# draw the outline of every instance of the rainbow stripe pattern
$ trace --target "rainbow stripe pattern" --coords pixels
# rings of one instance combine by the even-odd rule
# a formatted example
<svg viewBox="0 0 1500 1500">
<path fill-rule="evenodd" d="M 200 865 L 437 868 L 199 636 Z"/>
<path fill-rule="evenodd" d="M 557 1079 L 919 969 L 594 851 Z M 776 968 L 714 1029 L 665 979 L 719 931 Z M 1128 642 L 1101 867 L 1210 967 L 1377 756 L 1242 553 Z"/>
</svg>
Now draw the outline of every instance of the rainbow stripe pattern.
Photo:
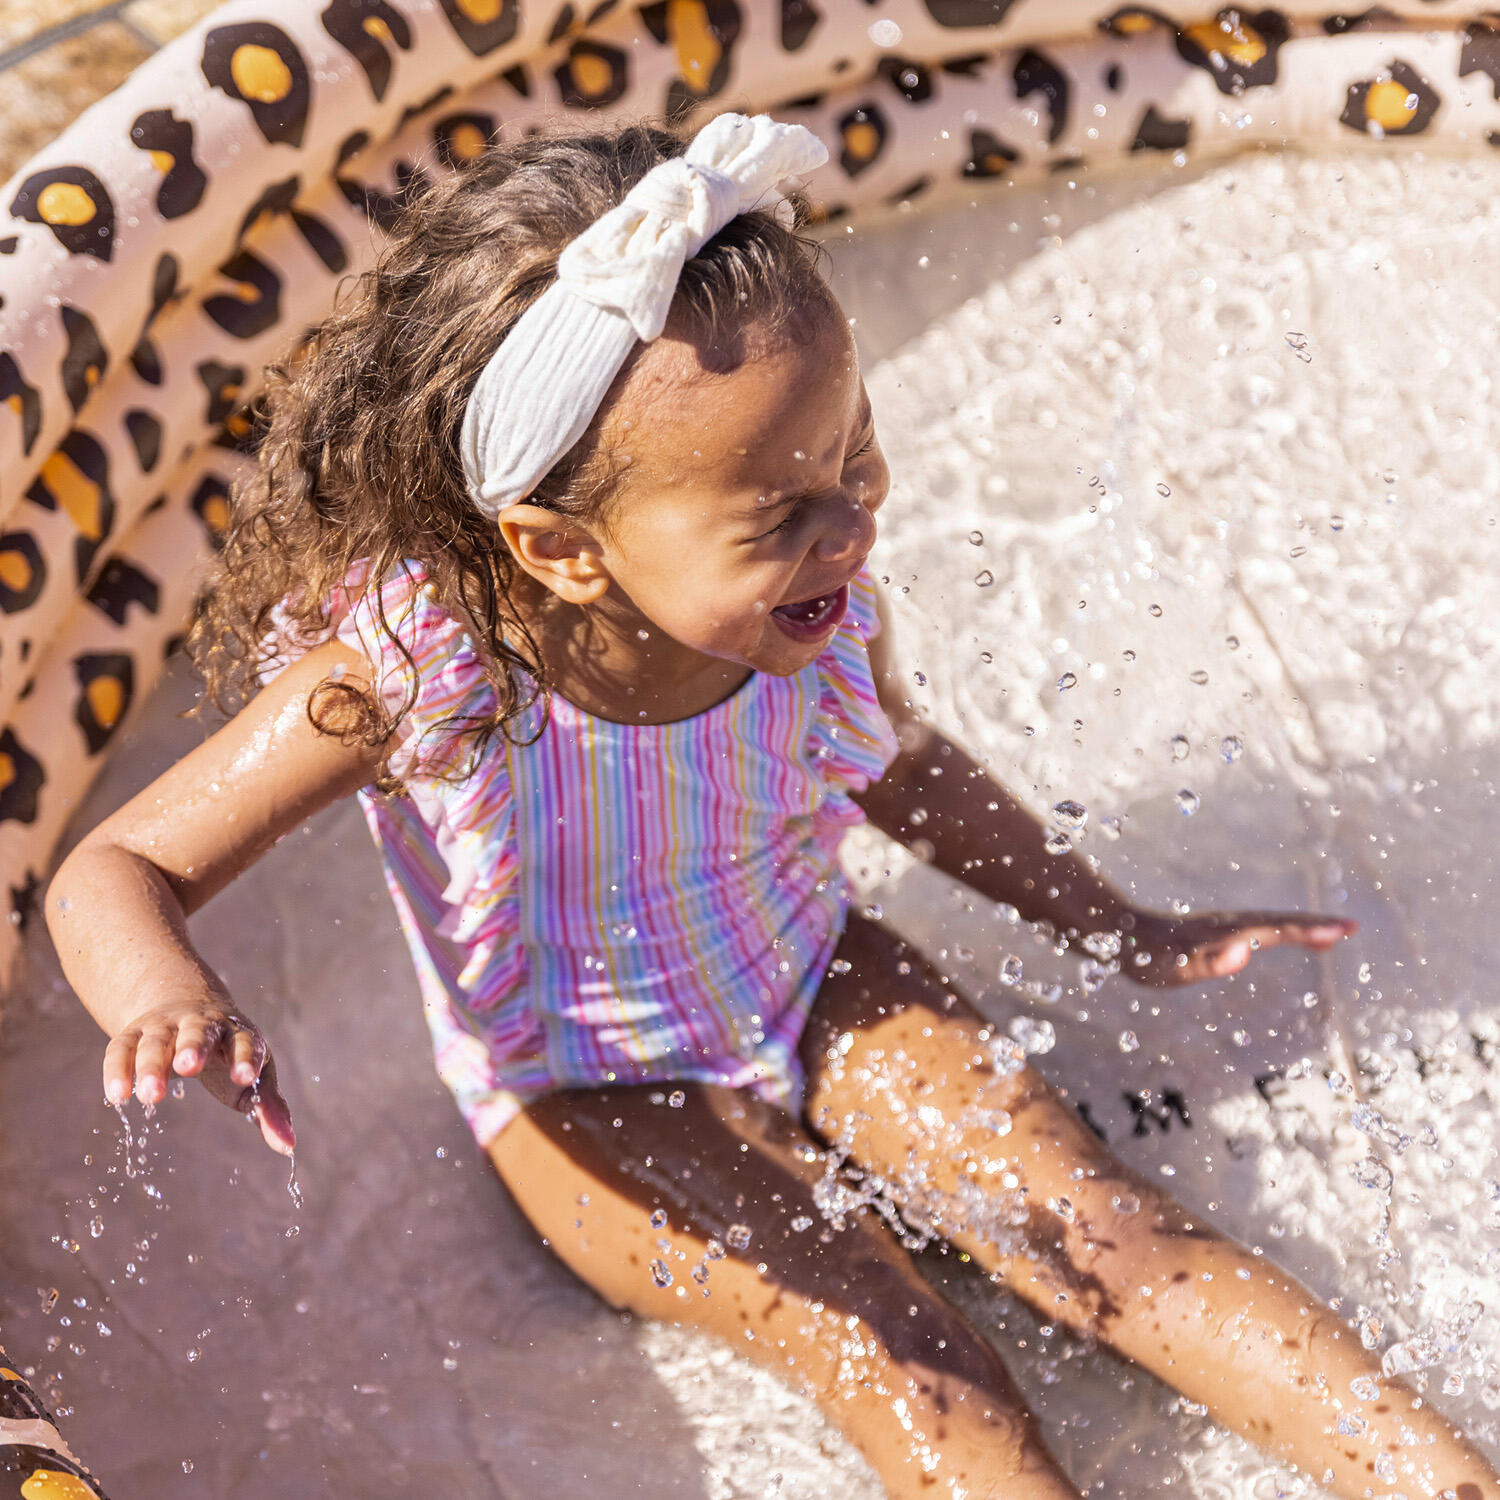
<svg viewBox="0 0 1500 1500">
<path fill-rule="evenodd" d="M 873 582 L 863 573 L 851 587 L 848 615 L 819 659 L 791 678 L 754 674 L 734 696 L 691 720 L 659 725 L 624 725 L 595 718 L 554 694 L 535 743 L 518 745 L 497 737 L 462 780 L 443 777 L 445 720 L 490 710 L 494 694 L 469 628 L 431 599 L 420 564 L 406 563 L 378 591 L 384 618 L 413 656 L 417 692 L 391 763 L 409 789 L 399 797 L 359 793 L 413 959 L 440 1074 L 482 1144 L 494 1138 L 528 1099 L 560 1088 L 692 1079 L 745 1087 L 795 1108 L 802 1089 L 797 1042 L 844 924 L 848 895 L 836 855 L 843 833 L 863 817 L 850 797 L 885 772 L 898 747 L 876 697 L 866 646 L 878 628 Z M 376 664 L 387 703 L 405 702 L 413 670 L 377 621 L 376 593 L 353 578 L 339 612 L 338 635 Z"/>
</svg>

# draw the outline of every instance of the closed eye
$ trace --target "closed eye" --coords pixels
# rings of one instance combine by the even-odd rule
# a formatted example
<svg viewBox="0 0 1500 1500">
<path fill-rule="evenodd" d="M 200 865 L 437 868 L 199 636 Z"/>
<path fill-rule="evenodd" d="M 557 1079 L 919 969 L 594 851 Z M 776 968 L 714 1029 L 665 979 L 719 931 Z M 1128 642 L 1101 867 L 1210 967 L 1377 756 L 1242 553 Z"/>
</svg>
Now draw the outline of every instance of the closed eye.
<svg viewBox="0 0 1500 1500">
<path fill-rule="evenodd" d="M 778 524 L 760 535 L 757 539 L 764 539 L 789 530 L 798 517 L 807 497 L 800 497 L 788 507 L 786 514 Z M 876 437 L 873 426 L 862 445 L 846 458 L 846 465 L 868 454 L 875 447 Z"/>
</svg>

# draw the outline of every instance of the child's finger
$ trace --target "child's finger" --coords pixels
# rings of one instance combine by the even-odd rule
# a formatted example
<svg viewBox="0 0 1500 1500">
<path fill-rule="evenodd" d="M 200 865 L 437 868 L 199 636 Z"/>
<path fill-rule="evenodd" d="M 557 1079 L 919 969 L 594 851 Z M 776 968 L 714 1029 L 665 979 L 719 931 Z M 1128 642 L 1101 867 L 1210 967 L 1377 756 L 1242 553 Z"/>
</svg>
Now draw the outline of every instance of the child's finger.
<svg viewBox="0 0 1500 1500">
<path fill-rule="evenodd" d="M 139 1033 L 131 1031 L 112 1037 L 106 1048 L 103 1066 L 103 1080 L 106 1099 L 112 1106 L 119 1108 L 129 1100 L 133 1091 L 135 1078 L 135 1059 Z"/>
<path fill-rule="evenodd" d="M 135 1052 L 135 1096 L 144 1104 L 156 1104 L 166 1097 L 169 1073 L 173 1055 L 176 1028 L 171 1026 L 150 1028 L 142 1033 Z"/>
<path fill-rule="evenodd" d="M 1249 936 L 1243 934 L 1233 940 L 1207 950 L 1208 969 L 1212 977 L 1227 977 L 1245 968 L 1249 962 L 1253 949 Z"/>
<path fill-rule="evenodd" d="M 205 1017 L 192 1016 L 178 1026 L 172 1063 L 174 1071 L 185 1078 L 200 1074 L 210 1055 L 222 1036 L 222 1026 L 218 1021 Z"/>
<path fill-rule="evenodd" d="M 1326 951 L 1352 932 L 1356 924 L 1327 919 L 1273 918 L 1251 925 L 1242 926 L 1236 934 L 1237 938 L 1247 940 L 1256 948 L 1265 949 L 1284 945 L 1303 946 L 1319 951 Z"/>
<path fill-rule="evenodd" d="M 249 1112 L 259 1125 L 263 1138 L 272 1149 L 289 1157 L 296 1146 L 296 1136 L 292 1123 L 290 1110 L 280 1090 L 273 1058 L 268 1053 L 264 1058 L 259 1081 Z"/>
<path fill-rule="evenodd" d="M 266 1044 L 257 1030 L 242 1022 L 237 1022 L 231 1045 L 230 1076 L 233 1082 L 243 1087 L 252 1086 L 260 1075 L 267 1056 Z"/>
<path fill-rule="evenodd" d="M 1358 930 L 1358 923 L 1350 919 L 1310 918 L 1283 925 L 1283 940 L 1296 942 L 1320 951 L 1325 951 Z"/>
</svg>

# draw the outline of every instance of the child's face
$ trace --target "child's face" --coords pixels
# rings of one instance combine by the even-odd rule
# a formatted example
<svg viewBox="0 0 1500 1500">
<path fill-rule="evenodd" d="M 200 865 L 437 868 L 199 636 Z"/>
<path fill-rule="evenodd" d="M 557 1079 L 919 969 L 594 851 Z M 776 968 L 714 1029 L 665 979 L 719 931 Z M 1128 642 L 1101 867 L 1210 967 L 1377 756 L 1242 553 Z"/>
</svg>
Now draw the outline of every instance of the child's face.
<svg viewBox="0 0 1500 1500">
<path fill-rule="evenodd" d="M 889 480 L 849 330 L 836 311 L 819 311 L 802 343 L 777 338 L 728 374 L 706 373 L 694 345 L 664 337 L 646 353 L 605 425 L 604 440 L 627 465 L 599 536 L 599 558 L 611 581 L 602 605 L 635 611 L 642 629 L 660 631 L 689 651 L 780 676 L 799 671 L 825 648 L 846 611 L 848 585 L 862 565 L 876 537 L 875 513 L 887 495 Z"/>
</svg>

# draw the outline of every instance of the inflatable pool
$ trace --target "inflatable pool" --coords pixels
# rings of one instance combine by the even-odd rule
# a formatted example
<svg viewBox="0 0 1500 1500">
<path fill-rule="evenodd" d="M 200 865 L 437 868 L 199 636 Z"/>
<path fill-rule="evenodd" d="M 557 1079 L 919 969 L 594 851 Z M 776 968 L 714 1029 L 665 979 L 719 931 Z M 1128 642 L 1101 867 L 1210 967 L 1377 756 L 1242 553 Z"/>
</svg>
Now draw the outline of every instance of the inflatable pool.
<svg viewBox="0 0 1500 1500">
<path fill-rule="evenodd" d="M 1059 825 L 1149 897 L 1347 909 L 1365 923 L 1357 948 L 1332 960 L 1269 954 L 1257 975 L 1184 998 L 1143 1000 L 868 845 L 850 851 L 876 904 L 952 965 L 1131 1161 L 1303 1276 L 1492 1451 L 1500 1435 L 1495 1025 L 1488 977 L 1497 699 L 1495 427 L 1489 404 L 1500 286 L 1484 255 L 1494 226 L 1497 36 L 1451 4 L 1400 5 L 1362 22 L 1280 11 L 1218 21 L 1196 6 L 746 4 L 675 0 L 641 9 L 366 3 L 230 5 L 180 37 L 15 174 L 0 235 L 0 503 L 1 848 L 15 916 L 25 916 L 70 816 L 91 822 L 189 744 L 192 685 L 178 667 L 156 686 L 222 517 L 260 367 L 285 353 L 378 247 L 382 218 L 404 194 L 506 131 L 555 114 L 765 107 L 824 133 L 835 162 L 815 193 L 896 471 L 885 558 L 929 706 L 1043 809 L 1074 803 Z M 357 815 L 345 808 L 320 819 L 315 857 L 290 838 L 196 928 L 205 952 L 277 1034 L 302 1136 L 300 1207 L 242 1131 L 194 1098 L 124 1125 L 97 1100 L 98 1038 L 34 942 L 0 1032 L 0 1197 L 8 1227 L 0 1325 L 76 1443 L 118 1494 L 449 1494 L 876 1495 L 863 1464 L 791 1393 L 709 1344 L 606 1313 L 530 1238 L 429 1075 L 410 980 Z M 1132 1371 L 1064 1340 L 937 1255 L 926 1267 L 991 1319 L 1069 1472 L 1104 1493 L 1297 1494 L 1300 1487 Z M 369 1045 L 348 1056 L 352 1014 Z"/>
</svg>

